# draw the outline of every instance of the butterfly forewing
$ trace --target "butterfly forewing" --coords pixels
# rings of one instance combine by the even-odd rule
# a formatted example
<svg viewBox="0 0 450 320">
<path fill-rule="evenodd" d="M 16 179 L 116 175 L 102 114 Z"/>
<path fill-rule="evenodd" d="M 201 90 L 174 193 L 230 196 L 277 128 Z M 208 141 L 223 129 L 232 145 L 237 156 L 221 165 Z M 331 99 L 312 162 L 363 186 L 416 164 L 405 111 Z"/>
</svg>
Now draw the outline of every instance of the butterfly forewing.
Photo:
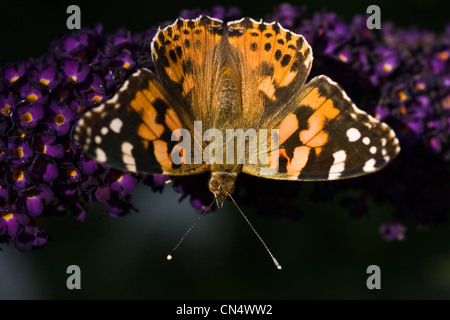
<svg viewBox="0 0 450 320">
<path fill-rule="evenodd" d="M 152 44 L 152 53 L 156 71 L 161 82 L 177 102 L 174 107 L 184 120 L 188 129 L 192 130 L 194 120 L 202 120 L 206 126 L 211 116 L 211 107 L 214 88 L 222 65 L 224 56 L 219 53 L 219 46 L 223 37 L 223 25 L 222 21 L 204 16 L 194 20 L 185 20 L 181 18 L 157 33 Z"/>
<path fill-rule="evenodd" d="M 241 80 L 243 117 L 247 120 L 249 126 L 265 127 L 269 126 L 273 118 L 279 113 L 292 97 L 298 93 L 304 84 L 309 73 L 312 63 L 312 54 L 310 46 L 303 37 L 283 28 L 277 23 L 267 23 L 246 18 L 228 23 L 227 38 L 229 46 L 229 61 L 236 68 Z"/>
</svg>

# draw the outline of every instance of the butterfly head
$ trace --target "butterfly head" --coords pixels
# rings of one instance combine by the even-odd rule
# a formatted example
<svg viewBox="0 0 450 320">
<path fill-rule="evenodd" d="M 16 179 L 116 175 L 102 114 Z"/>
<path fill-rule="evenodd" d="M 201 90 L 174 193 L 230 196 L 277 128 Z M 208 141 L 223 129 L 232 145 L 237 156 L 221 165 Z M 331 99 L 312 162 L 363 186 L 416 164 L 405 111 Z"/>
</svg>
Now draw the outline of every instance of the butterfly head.
<svg viewBox="0 0 450 320">
<path fill-rule="evenodd" d="M 211 192 L 215 195 L 216 201 L 218 207 L 223 207 L 223 203 L 234 190 L 235 188 L 235 183 L 237 178 L 237 174 L 232 172 L 225 172 L 212 172 L 211 177 L 209 183 L 209 188 Z"/>
</svg>

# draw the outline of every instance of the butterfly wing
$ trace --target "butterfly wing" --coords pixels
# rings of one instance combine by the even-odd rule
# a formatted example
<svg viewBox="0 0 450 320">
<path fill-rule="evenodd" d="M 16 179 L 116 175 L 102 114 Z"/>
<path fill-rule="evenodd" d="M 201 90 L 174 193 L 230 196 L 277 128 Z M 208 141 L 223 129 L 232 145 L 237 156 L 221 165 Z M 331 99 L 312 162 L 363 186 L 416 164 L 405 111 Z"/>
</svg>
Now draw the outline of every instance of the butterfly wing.
<svg viewBox="0 0 450 320">
<path fill-rule="evenodd" d="M 393 130 L 387 125 L 379 121 L 357 108 L 341 87 L 326 76 L 319 76 L 310 81 L 292 101 L 287 105 L 281 118 L 274 122 L 271 128 L 278 129 L 278 142 L 279 148 L 268 148 L 266 155 L 270 160 L 268 164 L 259 163 L 252 165 L 243 166 L 243 172 L 253 175 L 274 179 L 293 180 L 329 180 L 354 177 L 373 172 L 382 168 L 394 158 L 400 151 L 399 142 Z"/>
<path fill-rule="evenodd" d="M 163 29 L 158 31 L 152 43 L 152 51 L 153 59 L 158 76 L 164 86 L 178 102 L 174 107 L 192 132 L 193 120 L 202 120 L 205 127 L 209 126 L 213 94 L 224 55 L 220 54 L 220 45 L 223 38 L 223 24 L 220 20 L 204 16 L 194 20 L 186 20 L 179 18 L 172 24 Z"/>
<path fill-rule="evenodd" d="M 227 34 L 229 65 L 237 67 L 236 73 L 240 75 L 242 91 L 242 110 L 243 118 L 248 120 L 244 127 L 251 128 L 260 127 L 265 128 L 276 118 L 283 108 L 305 83 L 312 64 L 312 52 L 310 46 L 303 37 L 283 28 L 279 23 L 270 23 L 258 22 L 249 18 L 244 18 L 240 20 L 228 23 Z"/>
<path fill-rule="evenodd" d="M 130 77 L 115 96 L 101 105 L 85 113 L 79 122 L 76 131 L 75 138 L 92 158 L 116 168 L 131 172 L 152 173 L 160 173 L 174 175 L 185 175 L 203 172 L 208 169 L 202 164 L 195 165 L 191 160 L 188 165 L 186 159 L 177 165 L 173 163 L 171 156 L 172 150 L 179 141 L 172 141 L 171 137 L 174 130 L 186 127 L 173 108 L 173 101 L 152 72 L 146 69 L 141 69 Z"/>
</svg>

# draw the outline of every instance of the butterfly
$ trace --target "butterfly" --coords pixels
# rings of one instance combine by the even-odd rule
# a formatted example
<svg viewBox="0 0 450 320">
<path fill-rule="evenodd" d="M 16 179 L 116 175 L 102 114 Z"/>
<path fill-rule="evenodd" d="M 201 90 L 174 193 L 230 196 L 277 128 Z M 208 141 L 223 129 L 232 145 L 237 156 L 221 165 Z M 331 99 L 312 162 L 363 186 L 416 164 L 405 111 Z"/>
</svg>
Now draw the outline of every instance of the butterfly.
<svg viewBox="0 0 450 320">
<path fill-rule="evenodd" d="M 219 206 L 233 193 L 238 175 L 242 173 L 272 179 L 302 181 L 331 180 L 354 177 L 374 172 L 386 166 L 400 151 L 399 141 L 391 128 L 358 108 L 339 85 L 323 74 L 306 83 L 313 61 L 312 49 L 303 36 L 285 29 L 278 22 L 268 23 L 247 18 L 225 24 L 221 20 L 205 16 L 191 20 L 179 19 L 157 32 L 151 44 L 151 54 L 157 74 L 147 69 L 140 69 L 129 78 L 112 98 L 84 114 L 76 128 L 75 138 L 90 156 L 100 162 L 125 171 L 176 176 L 192 175 L 210 171 L 209 187 Z M 254 147 L 245 139 L 248 148 L 239 156 L 230 157 L 231 161 L 205 161 L 197 156 L 209 147 L 203 136 L 210 128 L 224 134 L 231 128 L 255 133 L 262 147 Z M 190 134 L 192 148 L 180 149 L 180 129 Z M 217 153 L 229 143 L 214 138 Z M 271 138 L 261 135 L 262 129 L 275 130 Z M 179 162 L 174 162 L 174 154 L 178 154 Z M 202 125 L 199 133 L 197 129 L 198 122 Z M 275 148 L 271 143 L 275 135 Z"/>
</svg>

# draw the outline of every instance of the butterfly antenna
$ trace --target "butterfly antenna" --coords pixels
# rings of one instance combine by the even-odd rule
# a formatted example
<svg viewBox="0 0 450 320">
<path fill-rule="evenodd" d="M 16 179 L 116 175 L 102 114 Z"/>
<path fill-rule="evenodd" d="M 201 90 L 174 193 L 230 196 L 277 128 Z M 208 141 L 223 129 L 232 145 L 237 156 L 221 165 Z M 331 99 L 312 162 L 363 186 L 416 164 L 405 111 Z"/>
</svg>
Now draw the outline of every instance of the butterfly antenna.
<svg viewBox="0 0 450 320">
<path fill-rule="evenodd" d="M 261 237 L 257 232 L 253 226 L 243 212 L 239 207 L 230 193 L 229 196 L 230 198 L 234 204 L 246 221 L 250 227 L 259 239 L 272 259 L 277 269 L 281 270 L 282 268 L 281 266 L 271 252 L 268 247 L 265 243 Z"/>
<path fill-rule="evenodd" d="M 213 201 L 203 212 L 195 221 L 190 227 L 184 234 L 176 245 L 170 252 L 167 256 L 167 260 L 172 260 L 174 253 L 179 246 L 185 238 L 200 220 L 204 217 L 206 213 L 212 206 L 216 200 L 215 198 Z"/>
</svg>

